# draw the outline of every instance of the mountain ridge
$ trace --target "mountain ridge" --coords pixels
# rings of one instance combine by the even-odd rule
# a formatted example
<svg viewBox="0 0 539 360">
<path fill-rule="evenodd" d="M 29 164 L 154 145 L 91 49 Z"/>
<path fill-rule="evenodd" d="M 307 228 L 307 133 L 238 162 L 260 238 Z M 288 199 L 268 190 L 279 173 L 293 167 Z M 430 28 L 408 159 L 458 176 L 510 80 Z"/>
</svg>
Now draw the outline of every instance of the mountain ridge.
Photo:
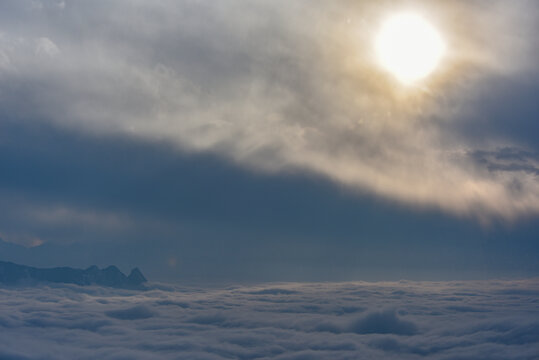
<svg viewBox="0 0 539 360">
<path fill-rule="evenodd" d="M 10 285 L 16 285 L 21 283 L 36 282 L 46 282 L 76 284 L 82 286 L 93 285 L 97 285 L 117 288 L 134 289 L 144 289 L 143 283 L 148 282 L 141 271 L 137 268 L 132 269 L 128 277 L 123 273 L 114 265 L 101 269 L 94 265 L 86 269 L 82 269 L 67 267 L 41 268 L 17 264 L 9 261 L 0 261 L 0 283 Z"/>
</svg>

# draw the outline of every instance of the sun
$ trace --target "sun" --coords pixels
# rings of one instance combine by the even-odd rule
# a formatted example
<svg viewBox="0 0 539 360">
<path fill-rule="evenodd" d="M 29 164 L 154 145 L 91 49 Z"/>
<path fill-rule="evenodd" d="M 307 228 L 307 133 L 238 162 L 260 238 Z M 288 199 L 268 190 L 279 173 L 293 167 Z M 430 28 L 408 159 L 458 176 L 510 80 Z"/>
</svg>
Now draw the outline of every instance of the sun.
<svg viewBox="0 0 539 360">
<path fill-rule="evenodd" d="M 412 13 L 401 13 L 390 17 L 384 21 L 375 39 L 376 55 L 381 66 L 396 77 L 402 84 L 412 84 L 426 77 L 436 69 L 445 53 L 446 47 L 442 37 L 436 29 L 420 15 Z"/>
</svg>

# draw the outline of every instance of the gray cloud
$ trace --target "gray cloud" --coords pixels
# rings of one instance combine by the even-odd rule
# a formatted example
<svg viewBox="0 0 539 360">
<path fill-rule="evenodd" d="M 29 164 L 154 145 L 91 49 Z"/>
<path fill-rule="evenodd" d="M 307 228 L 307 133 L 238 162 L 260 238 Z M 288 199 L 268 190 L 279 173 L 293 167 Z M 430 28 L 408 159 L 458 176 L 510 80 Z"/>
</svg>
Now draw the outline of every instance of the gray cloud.
<svg viewBox="0 0 539 360">
<path fill-rule="evenodd" d="M 141 292 L 94 287 L 81 287 L 65 285 L 44 285 L 37 287 L 0 288 L 0 357 L 11 359 L 90 359 L 98 357 L 105 359 L 228 359 L 352 359 L 356 358 L 391 359 L 397 356 L 401 359 L 534 359 L 539 349 L 537 303 L 537 279 L 521 281 L 410 282 L 289 283 L 209 288 L 197 288 L 168 284 L 151 284 L 150 290 Z"/>
<path fill-rule="evenodd" d="M 499 171 L 514 172 L 516 171 L 530 173 L 535 175 L 539 175 L 539 154 L 527 151 L 511 148 L 502 148 L 491 151 L 477 151 L 471 154 L 471 157 L 475 159 L 480 164 L 485 166 L 492 171 Z"/>
<path fill-rule="evenodd" d="M 447 37 L 451 51 L 441 70 L 423 88 L 401 89 L 374 63 L 371 42 L 380 18 L 392 11 L 391 2 L 342 1 L 322 4 L 309 1 L 266 1 L 251 3 L 229 0 L 217 4 L 192 1 L 166 1 L 157 3 L 114 1 L 6 1 L 1 5 L 0 48 L 1 110 L 10 117 L 37 119 L 91 133 L 122 134 L 130 137 L 168 142 L 186 151 L 212 151 L 253 170 L 271 172 L 298 169 L 319 174 L 352 188 L 420 206 L 436 207 L 458 214 L 473 215 L 485 220 L 494 215 L 509 219 L 539 211 L 539 185 L 535 173 L 515 168 L 501 170 L 474 161 L 468 154 L 507 146 L 522 147 L 518 138 L 468 138 L 459 120 L 478 113 L 490 117 L 489 110 L 472 105 L 475 95 L 490 91 L 482 81 L 493 78 L 538 78 L 532 64 L 538 49 L 532 46 L 538 15 L 534 5 L 524 1 L 510 2 L 418 2 L 415 6 L 430 17 Z"/>
</svg>

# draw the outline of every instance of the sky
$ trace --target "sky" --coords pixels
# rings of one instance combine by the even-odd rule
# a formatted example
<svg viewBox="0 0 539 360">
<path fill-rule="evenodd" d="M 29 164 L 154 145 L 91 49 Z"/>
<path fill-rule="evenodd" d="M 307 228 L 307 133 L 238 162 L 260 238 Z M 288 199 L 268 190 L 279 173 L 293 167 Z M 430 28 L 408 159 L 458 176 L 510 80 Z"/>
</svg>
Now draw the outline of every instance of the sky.
<svg viewBox="0 0 539 360">
<path fill-rule="evenodd" d="M 39 266 L 78 266 L 118 264 L 122 269 L 137 266 L 151 279 L 212 281 L 309 280 L 419 280 L 537 276 L 539 272 L 539 138 L 539 80 L 538 55 L 539 7 L 532 1 L 280 1 L 121 1 L 49 1 L 3 0 L 0 5 L 0 235 L 3 259 Z M 402 86 L 376 62 L 373 40 L 385 16 L 401 11 L 417 11 L 436 27 L 447 44 L 447 53 L 434 73 L 420 85 Z"/>
</svg>

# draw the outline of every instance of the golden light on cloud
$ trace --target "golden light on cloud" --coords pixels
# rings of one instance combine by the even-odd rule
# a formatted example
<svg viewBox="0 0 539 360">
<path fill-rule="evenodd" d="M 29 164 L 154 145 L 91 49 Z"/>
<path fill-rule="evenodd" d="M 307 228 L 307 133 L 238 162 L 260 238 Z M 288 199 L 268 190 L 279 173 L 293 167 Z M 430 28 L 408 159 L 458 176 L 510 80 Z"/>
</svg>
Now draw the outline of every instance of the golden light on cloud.
<svg viewBox="0 0 539 360">
<path fill-rule="evenodd" d="M 411 84 L 426 77 L 434 71 L 440 62 L 445 52 L 445 44 L 439 32 L 428 22 L 422 17 L 413 13 L 401 13 L 390 17 L 384 21 L 375 39 L 375 47 L 378 60 L 381 66 L 396 77 L 399 81 L 405 84 Z"/>
</svg>

